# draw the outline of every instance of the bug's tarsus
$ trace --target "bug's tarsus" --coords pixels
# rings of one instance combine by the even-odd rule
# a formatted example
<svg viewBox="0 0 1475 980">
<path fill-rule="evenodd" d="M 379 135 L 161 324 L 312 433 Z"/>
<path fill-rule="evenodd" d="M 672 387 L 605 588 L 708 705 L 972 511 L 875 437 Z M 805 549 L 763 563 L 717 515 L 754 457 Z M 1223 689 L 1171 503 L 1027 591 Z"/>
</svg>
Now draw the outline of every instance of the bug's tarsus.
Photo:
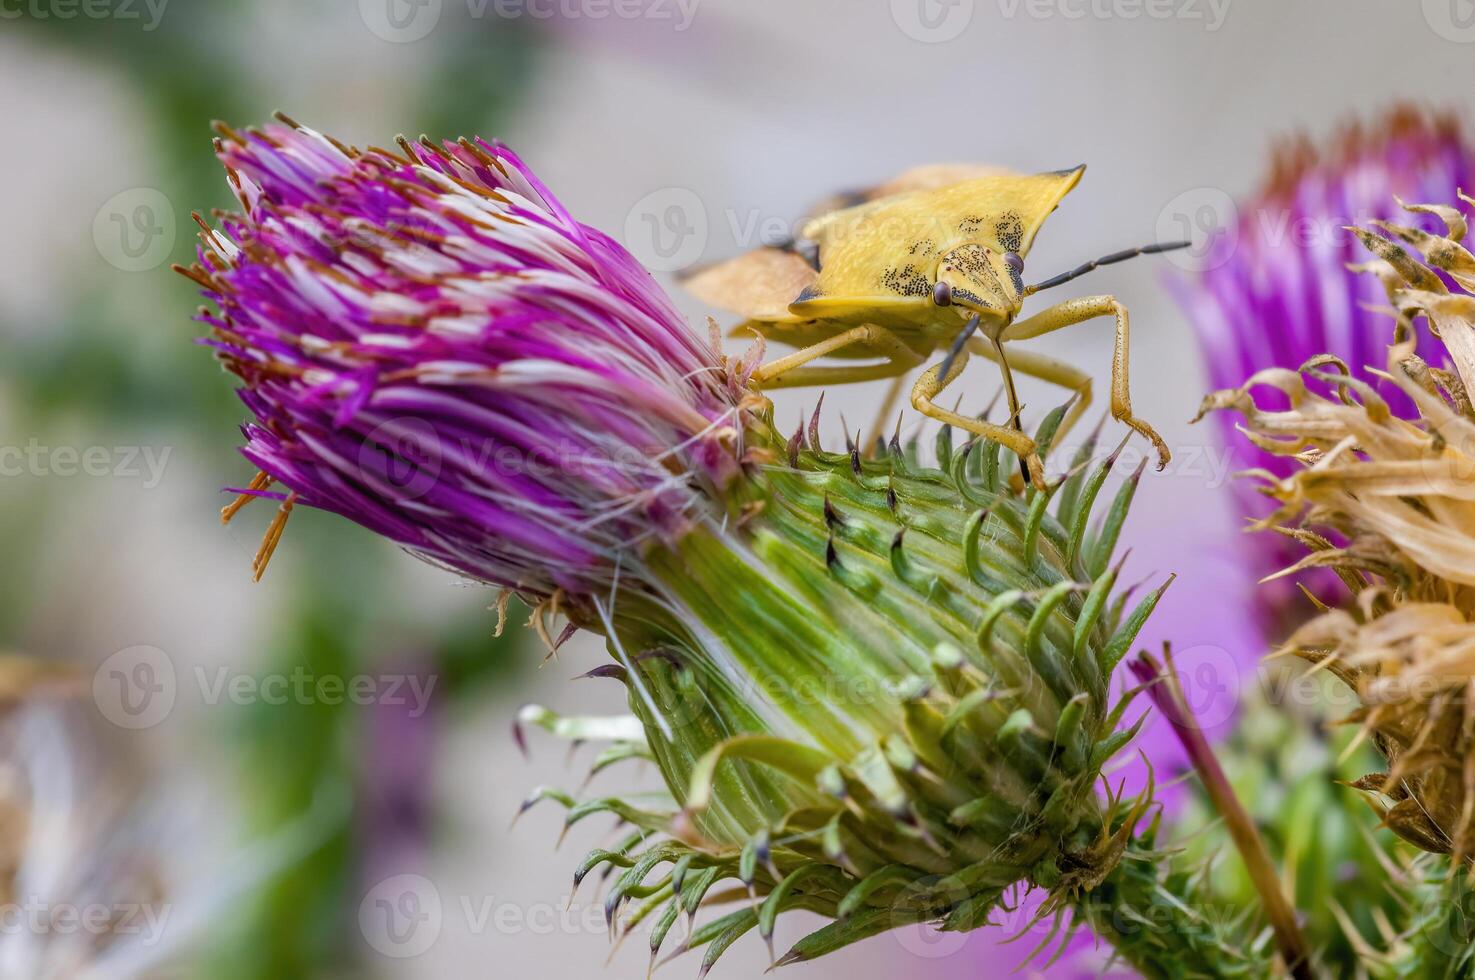
<svg viewBox="0 0 1475 980">
<path fill-rule="evenodd" d="M 1026 295 L 1052 288 L 1079 277 L 1099 267 L 1116 263 L 1138 256 L 1155 254 L 1189 247 L 1191 242 L 1185 240 L 1163 243 L 1156 243 L 1136 248 L 1119 251 L 1083 264 L 1074 269 L 1025 288 Z"/>
</svg>

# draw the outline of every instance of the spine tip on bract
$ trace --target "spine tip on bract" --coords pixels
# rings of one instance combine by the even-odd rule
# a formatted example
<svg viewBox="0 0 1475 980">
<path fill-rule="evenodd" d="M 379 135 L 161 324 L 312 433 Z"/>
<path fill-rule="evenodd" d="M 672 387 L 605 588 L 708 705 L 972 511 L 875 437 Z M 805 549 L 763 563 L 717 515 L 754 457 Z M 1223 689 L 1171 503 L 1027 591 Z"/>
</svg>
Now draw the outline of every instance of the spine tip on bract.
<svg viewBox="0 0 1475 980">
<path fill-rule="evenodd" d="M 817 453 L 823 450 L 820 439 L 819 426 L 821 413 L 825 395 L 822 391 L 810 419 L 808 430 L 809 448 Z"/>
</svg>

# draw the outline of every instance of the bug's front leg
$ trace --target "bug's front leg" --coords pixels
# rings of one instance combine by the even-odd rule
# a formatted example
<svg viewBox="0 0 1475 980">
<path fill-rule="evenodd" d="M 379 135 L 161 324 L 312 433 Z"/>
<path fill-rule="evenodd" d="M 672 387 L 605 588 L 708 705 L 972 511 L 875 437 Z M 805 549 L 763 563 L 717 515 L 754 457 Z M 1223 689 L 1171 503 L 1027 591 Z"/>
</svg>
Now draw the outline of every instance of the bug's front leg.
<svg viewBox="0 0 1475 980">
<path fill-rule="evenodd" d="M 1092 403 L 1092 379 L 1090 375 L 1067 363 L 1036 352 L 1011 349 L 1006 356 L 1010 367 L 1022 374 L 1057 385 L 1074 393 L 1071 407 L 1057 428 L 1053 439 L 1054 445 L 1059 445 Z M 984 338 L 974 338 L 967 346 L 969 351 L 996 362 L 1000 359 L 1000 349 Z"/>
<path fill-rule="evenodd" d="M 1035 441 L 1018 429 L 1000 426 L 981 420 L 964 416 L 937 406 L 933 400 L 961 374 L 969 358 L 969 352 L 964 348 L 953 358 L 946 376 L 939 379 L 942 363 L 931 366 L 920 375 L 912 390 L 911 399 L 914 408 L 926 416 L 983 437 L 1001 445 L 1015 453 L 1027 469 L 1031 483 L 1037 488 L 1044 489 L 1046 485 L 1043 463 L 1038 455 Z"/>
<path fill-rule="evenodd" d="M 1005 341 L 1024 340 L 1110 314 L 1115 320 L 1116 327 L 1111 376 L 1111 413 L 1114 418 L 1148 438 L 1156 449 L 1159 458 L 1158 469 L 1163 469 L 1171 459 L 1171 452 L 1163 439 L 1150 424 L 1136 416 L 1132 410 L 1129 387 L 1129 361 L 1130 331 L 1128 311 L 1114 296 L 1100 295 L 1067 300 L 1012 324 L 1002 335 Z"/>
</svg>

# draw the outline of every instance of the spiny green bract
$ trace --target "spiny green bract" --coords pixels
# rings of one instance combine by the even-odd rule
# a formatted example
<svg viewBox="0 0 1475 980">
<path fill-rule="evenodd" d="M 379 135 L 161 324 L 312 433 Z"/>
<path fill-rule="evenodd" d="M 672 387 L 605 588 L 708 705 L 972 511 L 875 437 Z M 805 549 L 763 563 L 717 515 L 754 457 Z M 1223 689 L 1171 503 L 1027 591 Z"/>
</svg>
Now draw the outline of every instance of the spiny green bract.
<svg viewBox="0 0 1475 980">
<path fill-rule="evenodd" d="M 1155 902 L 1157 865 L 1132 834 L 1150 799 L 1098 793 L 1102 766 L 1129 742 L 1136 729 L 1121 725 L 1131 694 L 1111 703 L 1109 680 L 1168 583 L 1131 604 L 1110 560 L 1142 469 L 1097 508 L 1117 453 L 1097 463 L 1091 438 L 1049 493 L 1020 486 L 1016 459 L 988 441 L 953 448 L 949 429 L 937 436 L 935 467 L 893 441 L 868 459 L 852 443 L 843 454 L 820 449 L 817 416 L 785 442 L 766 416 L 748 430 L 750 471 L 721 526 L 694 530 L 675 550 L 647 557 L 657 585 L 622 593 L 606 625 L 615 664 L 595 672 L 627 683 L 644 739 L 603 719 L 567 719 L 530 707 L 521 719 L 575 740 L 614 738 L 594 768 L 633 758 L 654 759 L 670 792 L 660 799 L 605 798 L 584 802 L 545 788 L 528 800 L 555 799 L 568 807 L 568 825 L 605 811 L 633 827 L 626 840 L 587 856 L 574 881 L 599 868 L 612 879 L 605 901 L 610 923 L 628 905 L 625 930 L 649 923 L 653 964 L 677 920 L 737 896 L 741 907 L 691 930 L 677 952 L 705 948 L 704 974 L 737 939 L 755 928 L 770 943 L 778 913 L 802 908 L 832 919 L 778 962 L 809 960 L 890 928 L 923 921 L 962 931 L 983 925 L 1011 888 L 1023 882 L 1050 890 L 1049 913 L 1102 890 Z M 1238 954 L 1220 949 L 1223 967 L 1151 969 L 1153 976 L 1233 975 Z M 1048 447 L 1064 408 L 1046 418 L 1037 440 Z M 1134 878 L 1109 881 L 1130 846 Z M 1206 925 L 1204 948 L 1225 945 Z"/>
</svg>

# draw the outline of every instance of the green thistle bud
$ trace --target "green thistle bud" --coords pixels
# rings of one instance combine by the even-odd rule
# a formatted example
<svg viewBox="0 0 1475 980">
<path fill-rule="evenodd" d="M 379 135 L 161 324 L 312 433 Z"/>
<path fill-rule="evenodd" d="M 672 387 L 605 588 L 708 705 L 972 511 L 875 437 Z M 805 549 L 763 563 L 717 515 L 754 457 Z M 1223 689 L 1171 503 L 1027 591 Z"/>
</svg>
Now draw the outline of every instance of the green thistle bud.
<svg viewBox="0 0 1475 980">
<path fill-rule="evenodd" d="M 623 589 L 603 624 L 618 665 L 597 672 L 624 681 L 643 735 L 610 719 L 564 719 L 542 708 L 526 708 L 522 719 L 573 739 L 615 738 L 595 768 L 626 758 L 653 758 L 670 793 L 662 802 L 609 798 L 584 802 L 545 788 L 528 801 L 556 800 L 567 806 L 569 825 L 606 811 L 636 828 L 622 846 L 589 855 L 575 881 L 602 866 L 614 871 L 606 907 L 610 916 L 631 905 L 626 927 L 652 919 L 652 957 L 659 953 L 673 924 L 727 884 L 746 890 L 752 903 L 693 931 L 683 950 L 705 947 L 705 970 L 741 935 L 756 928 L 770 943 L 777 914 L 798 907 L 834 920 L 796 945 L 779 963 L 810 959 L 893 927 L 922 921 L 961 931 L 982 926 L 1010 889 L 1024 883 L 1049 890 L 1046 915 L 1078 903 L 1088 921 L 1110 923 L 1113 909 L 1177 908 L 1147 834 L 1132 838 L 1149 797 L 1098 796 L 1102 768 L 1136 733 L 1120 725 L 1131 695 L 1112 703 L 1108 682 L 1168 583 L 1131 605 L 1110 559 L 1141 472 L 1128 478 L 1105 507 L 1096 506 L 1117 454 L 1092 466 L 1093 441 L 1050 493 L 1021 488 L 1015 460 L 990 443 L 971 442 L 955 452 L 946 429 L 938 438 L 936 467 L 893 442 L 868 460 L 852 442 L 842 454 L 819 449 L 816 419 L 785 442 L 761 410 L 747 433 L 748 475 L 733 492 L 729 521 L 692 530 L 676 546 L 644 556 L 642 588 Z M 1142 928 L 1111 938 L 1151 975 L 1179 975 L 1160 965 L 1186 955 L 1221 976 L 1235 972 L 1221 934 L 1196 921 L 1168 936 Z M 1038 441 L 1047 446 L 1063 408 L 1042 425 Z"/>
</svg>

